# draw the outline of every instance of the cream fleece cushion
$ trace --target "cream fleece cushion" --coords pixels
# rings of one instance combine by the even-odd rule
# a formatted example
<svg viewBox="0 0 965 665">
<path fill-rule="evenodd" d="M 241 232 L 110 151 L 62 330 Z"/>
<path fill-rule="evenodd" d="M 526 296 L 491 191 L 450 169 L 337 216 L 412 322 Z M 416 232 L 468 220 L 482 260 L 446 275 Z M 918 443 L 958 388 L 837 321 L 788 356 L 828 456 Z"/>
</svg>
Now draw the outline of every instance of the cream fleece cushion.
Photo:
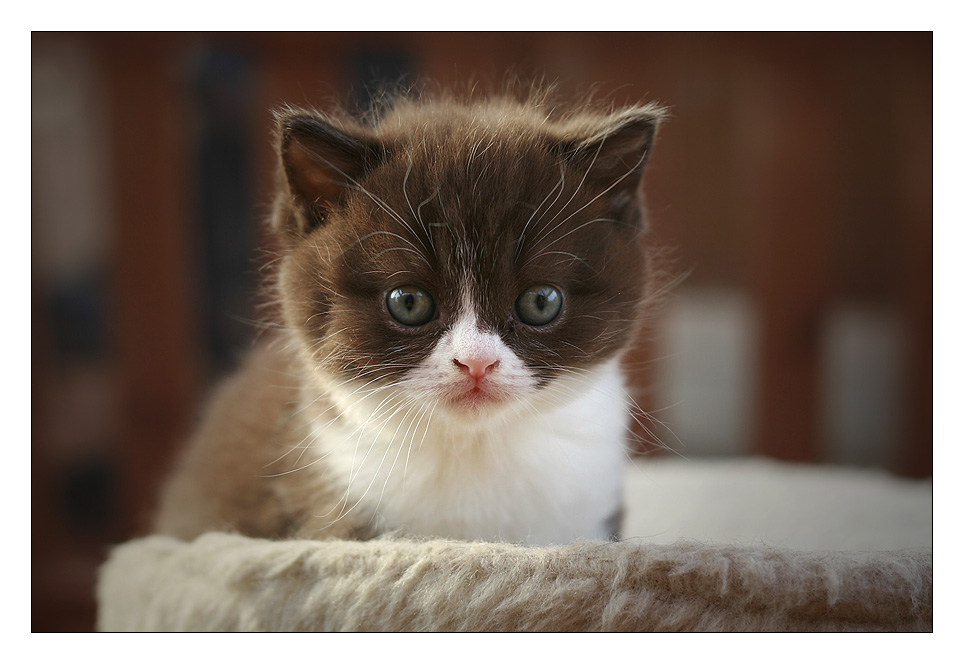
<svg viewBox="0 0 965 665">
<path fill-rule="evenodd" d="M 932 614 L 931 483 L 898 480 L 882 473 L 775 463 L 752 459 L 726 462 L 647 461 L 631 466 L 627 484 L 627 539 L 617 543 L 585 542 L 559 547 L 525 547 L 511 544 L 386 537 L 370 541 L 266 541 L 213 532 L 189 544 L 159 535 L 132 541 L 115 549 L 102 571 L 98 590 L 100 630 L 432 630 L 436 631 L 813 630 L 931 630 Z"/>
</svg>

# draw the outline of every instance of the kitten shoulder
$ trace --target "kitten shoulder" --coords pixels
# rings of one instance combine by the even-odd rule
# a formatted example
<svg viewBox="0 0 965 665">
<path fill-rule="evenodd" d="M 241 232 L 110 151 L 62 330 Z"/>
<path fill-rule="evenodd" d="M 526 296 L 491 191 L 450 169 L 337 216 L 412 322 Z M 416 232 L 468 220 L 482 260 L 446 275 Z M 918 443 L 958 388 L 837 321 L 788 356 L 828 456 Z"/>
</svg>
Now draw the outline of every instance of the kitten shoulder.
<svg viewBox="0 0 965 665">
<path fill-rule="evenodd" d="M 222 382 L 208 400 L 201 423 L 182 452 L 162 492 L 154 530 L 188 540 L 208 531 L 232 531 L 260 537 L 282 538 L 311 534 L 314 514 L 333 510 L 338 503 L 337 483 L 327 481 L 322 464 L 310 472 L 293 475 L 307 465 L 303 455 L 310 431 L 299 416 L 300 386 L 295 360 L 278 339 L 262 344 L 249 353 L 242 367 Z M 348 518 L 328 527 L 324 534 L 329 537 L 356 538 L 370 537 L 371 529 Z"/>
</svg>

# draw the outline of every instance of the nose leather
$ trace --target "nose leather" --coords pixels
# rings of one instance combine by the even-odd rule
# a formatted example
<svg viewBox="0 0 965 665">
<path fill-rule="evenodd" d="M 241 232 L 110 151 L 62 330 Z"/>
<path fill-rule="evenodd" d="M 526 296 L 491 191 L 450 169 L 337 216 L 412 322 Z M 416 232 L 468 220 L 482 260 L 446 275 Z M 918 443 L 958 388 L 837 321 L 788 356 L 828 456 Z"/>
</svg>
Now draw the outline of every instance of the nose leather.
<svg viewBox="0 0 965 665">
<path fill-rule="evenodd" d="M 454 364 L 460 369 L 465 372 L 472 378 L 478 381 L 489 373 L 498 366 L 498 360 L 495 360 L 490 357 L 467 357 L 453 359 Z"/>
</svg>

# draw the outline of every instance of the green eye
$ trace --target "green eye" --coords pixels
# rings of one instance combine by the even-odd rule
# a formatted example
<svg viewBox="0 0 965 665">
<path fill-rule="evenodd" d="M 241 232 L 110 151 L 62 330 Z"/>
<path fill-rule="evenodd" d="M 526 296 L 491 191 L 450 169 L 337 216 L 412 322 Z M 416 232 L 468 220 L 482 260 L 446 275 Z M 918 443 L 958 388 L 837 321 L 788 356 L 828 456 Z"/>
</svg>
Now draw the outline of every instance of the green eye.
<svg viewBox="0 0 965 665">
<path fill-rule="evenodd" d="M 407 326 L 421 326 L 429 322 L 435 315 L 435 305 L 431 295 L 419 287 L 409 286 L 403 286 L 394 289 L 387 294 L 386 302 L 389 312 L 396 321 Z"/>
<path fill-rule="evenodd" d="M 539 285 L 524 290 L 516 300 L 516 310 L 518 318 L 525 324 L 533 326 L 540 326 L 548 324 L 556 318 L 560 311 L 562 303 L 562 296 L 557 288 L 546 285 Z"/>
</svg>

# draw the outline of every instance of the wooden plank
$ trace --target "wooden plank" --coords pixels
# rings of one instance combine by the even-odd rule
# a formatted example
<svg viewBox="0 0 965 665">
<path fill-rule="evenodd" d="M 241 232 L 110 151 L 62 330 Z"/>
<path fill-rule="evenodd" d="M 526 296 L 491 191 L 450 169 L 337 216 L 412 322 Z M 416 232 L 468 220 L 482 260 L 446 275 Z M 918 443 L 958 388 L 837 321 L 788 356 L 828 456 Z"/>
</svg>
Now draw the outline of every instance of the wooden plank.
<svg viewBox="0 0 965 665">
<path fill-rule="evenodd" d="M 145 528 L 156 500 L 160 479 L 170 464 L 173 451 L 187 431 L 195 407 L 199 359 L 193 307 L 192 241 L 186 187 L 191 172 L 184 157 L 184 141 L 188 133 L 182 115 L 182 82 L 178 79 L 176 42 L 161 35 L 139 34 L 90 35 L 106 81 L 105 92 L 110 128 L 114 234 L 112 301 L 123 432 L 120 459 L 120 508 L 126 533 L 134 533 Z"/>
<path fill-rule="evenodd" d="M 759 312 L 759 341 L 757 399 L 757 425 L 752 451 L 784 460 L 815 461 L 822 457 L 823 433 L 820 425 L 821 327 L 832 288 L 832 232 L 834 220 L 834 138 L 836 129 L 827 63 L 805 59 L 802 50 L 782 50 L 772 45 L 765 59 L 760 52 L 750 53 L 745 65 L 747 77 L 742 79 L 738 139 L 742 148 L 739 203 L 747 228 L 747 288 L 754 296 Z"/>
<path fill-rule="evenodd" d="M 904 36 L 901 48 L 895 49 L 891 93 L 893 101 L 893 162 L 901 175 L 898 195 L 899 235 L 901 248 L 899 306 L 906 336 L 905 378 L 902 393 L 903 414 L 898 455 L 894 471 L 913 477 L 931 477 L 933 469 L 934 426 L 933 413 L 933 273 L 934 269 L 933 250 L 934 232 L 933 203 L 933 134 L 932 37 L 929 32 Z"/>
</svg>

